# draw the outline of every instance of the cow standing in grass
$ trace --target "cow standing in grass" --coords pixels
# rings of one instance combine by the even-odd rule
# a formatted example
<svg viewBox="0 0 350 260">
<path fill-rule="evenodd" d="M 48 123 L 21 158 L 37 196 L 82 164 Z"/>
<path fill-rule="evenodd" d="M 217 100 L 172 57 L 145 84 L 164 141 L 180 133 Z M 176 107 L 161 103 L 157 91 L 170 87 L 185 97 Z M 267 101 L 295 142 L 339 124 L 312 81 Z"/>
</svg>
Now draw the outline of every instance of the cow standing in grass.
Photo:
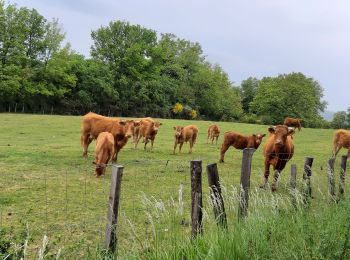
<svg viewBox="0 0 350 260">
<path fill-rule="evenodd" d="M 96 140 L 95 157 L 95 159 L 93 163 L 95 164 L 95 173 L 96 177 L 98 177 L 105 173 L 106 167 L 108 163 L 112 158 L 115 152 L 115 149 L 114 138 L 112 134 L 108 132 L 103 132 L 98 135 L 98 136 Z"/>
<path fill-rule="evenodd" d="M 295 131 L 294 128 L 288 127 L 284 125 L 278 125 L 276 126 L 272 126 L 267 129 L 270 133 L 268 138 L 264 147 L 265 167 L 263 183 L 260 187 L 266 187 L 266 186 L 270 172 L 270 165 L 272 165 L 275 173 L 273 182 L 271 187 L 272 191 L 276 191 L 277 186 L 277 182 L 281 171 L 285 168 L 287 162 L 293 157 L 294 151 L 294 147 L 293 140 L 292 136 Z"/>
<path fill-rule="evenodd" d="M 144 139 L 144 149 L 146 149 L 146 147 L 149 141 L 151 141 L 151 149 L 153 149 L 153 146 L 155 138 L 162 123 L 156 121 L 149 117 L 148 117 L 140 120 L 140 124 L 138 133 L 135 144 L 135 148 L 136 148 L 142 136 Z"/>
<path fill-rule="evenodd" d="M 263 138 L 266 134 L 254 134 L 250 136 L 245 136 L 239 133 L 232 131 L 228 131 L 230 132 L 225 132 L 224 137 L 224 139 L 221 148 L 220 154 L 220 158 L 219 162 L 224 162 L 224 157 L 226 152 L 229 148 L 229 147 L 233 146 L 234 148 L 242 150 L 246 148 L 253 148 L 257 149 L 261 143 Z"/>
<path fill-rule="evenodd" d="M 175 154 L 176 148 L 179 143 L 179 153 L 181 153 L 181 150 L 184 142 L 189 142 L 190 148 L 189 153 L 192 153 L 192 149 L 196 141 L 197 136 L 198 134 L 198 130 L 197 126 L 193 125 L 182 127 L 184 126 L 178 126 L 174 127 L 175 133 L 175 140 L 174 149 L 173 153 Z"/>
<path fill-rule="evenodd" d="M 88 147 L 92 140 L 97 139 L 98 135 L 102 132 L 108 132 L 112 134 L 114 138 L 115 151 L 112 160 L 116 162 L 119 151 L 124 147 L 128 140 L 133 134 L 134 127 L 138 125 L 139 123 L 132 120 L 123 120 L 119 119 L 106 117 L 90 112 L 84 116 L 83 115 L 81 130 L 81 144 L 83 148 L 83 156 L 87 158 L 87 153 Z"/>
<path fill-rule="evenodd" d="M 302 126 L 301 125 L 300 119 L 294 118 L 286 117 L 284 121 L 284 125 L 290 127 L 298 128 L 299 132 L 300 131 Z"/>
<path fill-rule="evenodd" d="M 342 147 L 343 148 L 348 149 L 348 151 L 347 156 L 350 157 L 350 131 L 344 130 L 345 129 L 340 129 L 335 131 L 333 141 L 333 157 L 334 159 Z"/>
<path fill-rule="evenodd" d="M 220 130 L 219 126 L 218 126 L 214 124 L 215 125 L 210 125 L 208 128 L 207 145 L 210 138 L 211 142 L 212 145 L 215 138 L 216 139 L 216 143 L 217 145 L 219 134 L 220 136 Z"/>
</svg>

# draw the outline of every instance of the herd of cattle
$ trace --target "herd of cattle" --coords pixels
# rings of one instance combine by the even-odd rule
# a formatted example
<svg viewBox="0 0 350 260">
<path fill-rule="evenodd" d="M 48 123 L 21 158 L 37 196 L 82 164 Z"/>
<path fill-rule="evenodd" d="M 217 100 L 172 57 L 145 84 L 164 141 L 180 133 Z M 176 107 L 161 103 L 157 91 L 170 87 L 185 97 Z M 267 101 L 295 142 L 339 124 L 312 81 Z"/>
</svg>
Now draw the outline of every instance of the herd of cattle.
<svg viewBox="0 0 350 260">
<path fill-rule="evenodd" d="M 149 117 L 136 120 L 124 120 L 115 118 L 106 117 L 90 112 L 83 116 L 81 130 L 81 144 L 83 148 L 83 156 L 86 157 L 89 144 L 96 138 L 95 158 L 94 162 L 95 166 L 95 174 L 97 177 L 104 174 L 106 167 L 110 160 L 116 163 L 119 151 L 127 144 L 129 138 L 133 137 L 134 148 L 136 148 L 141 138 L 143 138 L 144 150 L 150 141 L 152 150 L 154 141 L 159 129 L 162 124 Z M 275 173 L 271 188 L 275 192 L 280 172 L 284 169 L 287 162 L 293 157 L 294 151 L 293 136 L 297 127 L 301 131 L 301 126 L 300 119 L 286 117 L 283 125 L 272 126 L 268 128 L 269 135 L 263 149 L 265 159 L 264 164 L 265 167 L 262 187 L 266 186 L 270 172 L 270 165 L 272 165 Z M 224 162 L 225 152 L 232 146 L 237 149 L 252 148 L 258 148 L 266 134 L 261 133 L 245 136 L 234 131 L 224 132 L 224 137 L 220 152 L 220 162 Z M 178 144 L 180 153 L 184 142 L 189 142 L 190 148 L 189 153 L 191 153 L 197 138 L 198 132 L 198 127 L 194 125 L 187 126 L 178 126 L 174 127 L 175 132 L 174 155 Z M 342 147 L 348 149 L 348 156 L 350 156 L 350 132 L 342 129 L 335 131 L 333 146 L 333 156 L 334 158 Z M 220 128 L 216 125 L 210 125 L 208 129 L 207 143 L 211 140 L 212 145 L 215 139 L 217 144 L 220 133 Z"/>
</svg>

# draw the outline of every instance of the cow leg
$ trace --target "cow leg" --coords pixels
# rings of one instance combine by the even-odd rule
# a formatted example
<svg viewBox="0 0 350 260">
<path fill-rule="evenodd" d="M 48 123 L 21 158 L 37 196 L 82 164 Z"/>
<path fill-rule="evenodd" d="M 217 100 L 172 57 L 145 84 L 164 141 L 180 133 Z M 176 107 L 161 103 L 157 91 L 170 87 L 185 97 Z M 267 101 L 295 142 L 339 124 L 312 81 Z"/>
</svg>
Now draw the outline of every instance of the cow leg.
<svg viewBox="0 0 350 260">
<path fill-rule="evenodd" d="M 218 136 L 216 136 L 216 146 L 218 142 Z"/>
<path fill-rule="evenodd" d="M 85 157 L 86 159 L 87 155 L 88 147 L 90 143 L 91 143 L 93 139 L 91 138 L 89 134 L 82 136 L 83 153 L 83 157 Z"/>
<path fill-rule="evenodd" d="M 191 154 L 192 153 L 192 149 L 194 142 L 192 138 L 189 142 L 190 148 L 189 153 Z"/>
<path fill-rule="evenodd" d="M 215 137 L 213 135 L 211 139 L 211 144 L 213 144 L 214 140 Z"/>
<path fill-rule="evenodd" d="M 268 179 L 270 172 L 269 173 L 270 163 L 268 159 L 266 160 L 265 161 L 265 167 L 263 179 L 262 184 L 261 183 L 260 188 L 264 188 L 265 190 L 268 180 Z"/>
<path fill-rule="evenodd" d="M 220 158 L 219 162 L 223 163 L 224 161 L 224 157 L 226 152 L 230 146 L 228 144 L 224 143 L 223 142 L 220 152 Z"/>
<path fill-rule="evenodd" d="M 146 147 L 149 140 L 148 138 L 145 138 L 144 150 L 146 150 Z"/>
<path fill-rule="evenodd" d="M 337 146 L 335 146 L 333 150 L 333 154 L 332 158 L 334 158 L 335 159 L 337 155 L 341 148 L 341 147 L 338 143 Z M 349 149 L 348 153 L 349 155 L 349 151 L 350 151 Z"/>
<path fill-rule="evenodd" d="M 175 140 L 174 147 L 173 155 L 174 153 L 175 155 L 175 151 L 177 146 L 177 140 Z"/>
<path fill-rule="evenodd" d="M 138 136 L 137 136 L 134 148 L 136 149 L 139 142 L 141 138 L 141 135 L 140 135 Z"/>
<path fill-rule="evenodd" d="M 182 145 L 183 147 L 183 142 L 179 144 L 179 153 L 181 153 Z"/>
<path fill-rule="evenodd" d="M 117 163 L 117 157 L 119 152 L 121 148 L 122 147 L 120 147 L 117 145 L 115 145 L 115 151 L 112 157 L 112 161 L 113 163 Z M 118 142 L 116 141 L 115 141 L 116 143 Z"/>
<path fill-rule="evenodd" d="M 154 138 L 152 138 L 151 141 L 151 150 L 153 150 Z"/>
<path fill-rule="evenodd" d="M 280 173 L 278 170 L 275 170 L 274 180 L 273 180 L 271 188 L 272 192 L 276 191 L 277 187 L 277 183 L 279 179 Z"/>
<path fill-rule="evenodd" d="M 207 145 L 209 142 L 210 134 L 208 132 L 207 141 Z"/>
</svg>

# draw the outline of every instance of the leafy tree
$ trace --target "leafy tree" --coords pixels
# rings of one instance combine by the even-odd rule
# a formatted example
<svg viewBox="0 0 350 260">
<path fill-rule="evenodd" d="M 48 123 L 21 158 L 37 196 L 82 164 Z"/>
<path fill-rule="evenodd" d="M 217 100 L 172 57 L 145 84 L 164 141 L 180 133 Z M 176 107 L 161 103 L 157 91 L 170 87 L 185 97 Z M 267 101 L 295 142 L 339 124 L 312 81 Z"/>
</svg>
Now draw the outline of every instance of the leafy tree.
<svg viewBox="0 0 350 260">
<path fill-rule="evenodd" d="M 241 82 L 242 102 L 242 106 L 243 110 L 245 113 L 249 113 L 250 112 L 249 110 L 250 104 L 253 100 L 256 94 L 257 88 L 258 88 L 259 80 L 253 77 L 249 77 L 248 79 L 244 80 Z"/>
<path fill-rule="evenodd" d="M 345 128 L 349 127 L 349 124 L 347 122 L 347 118 L 348 116 L 346 112 L 344 111 L 340 111 L 335 113 L 331 122 L 331 124 L 332 128 L 337 129 L 341 128 Z"/>
<path fill-rule="evenodd" d="M 290 74 L 284 74 L 274 78 L 272 77 L 266 77 L 261 80 L 255 96 L 250 107 L 253 112 L 262 117 L 265 123 L 270 124 L 275 124 L 282 123 L 285 116 L 297 117 L 303 119 L 303 125 L 311 127 L 316 127 L 321 124 L 320 120 L 319 111 L 323 111 L 327 104 L 325 101 L 322 101 L 323 94 L 323 90 L 319 83 L 313 79 L 305 76 L 301 73 L 292 73 Z"/>
</svg>

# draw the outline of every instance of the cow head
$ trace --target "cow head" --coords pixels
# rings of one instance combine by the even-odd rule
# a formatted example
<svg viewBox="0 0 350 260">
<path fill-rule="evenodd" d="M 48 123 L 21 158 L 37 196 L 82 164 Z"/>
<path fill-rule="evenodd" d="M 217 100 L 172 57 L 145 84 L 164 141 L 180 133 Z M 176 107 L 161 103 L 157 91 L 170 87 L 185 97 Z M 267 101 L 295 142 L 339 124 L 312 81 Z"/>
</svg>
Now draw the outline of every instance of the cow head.
<svg viewBox="0 0 350 260">
<path fill-rule="evenodd" d="M 95 162 L 97 161 L 93 161 L 93 163 L 95 166 L 95 176 L 98 177 L 104 174 L 106 170 L 106 164 L 100 163 Z"/>
<path fill-rule="evenodd" d="M 182 132 L 184 128 L 183 126 L 175 126 L 177 127 L 173 127 L 175 131 L 175 138 L 177 139 L 181 137 L 182 133 Z"/>
<path fill-rule="evenodd" d="M 152 122 L 153 132 L 156 133 L 157 133 L 159 129 L 162 124 L 163 123 L 161 123 L 157 121 L 156 122 Z"/>
<path fill-rule="evenodd" d="M 124 127 L 125 133 L 125 137 L 129 138 L 132 137 L 134 130 L 134 128 L 139 126 L 140 124 L 140 122 L 138 121 L 130 120 L 126 120 L 125 126 Z"/>
<path fill-rule="evenodd" d="M 281 147 L 284 146 L 287 139 L 287 136 L 290 136 L 294 134 L 295 130 L 294 128 L 285 126 L 286 125 L 278 125 L 276 126 L 272 126 L 268 128 L 268 131 L 272 134 L 274 135 L 274 145 Z"/>
<path fill-rule="evenodd" d="M 259 134 L 253 134 L 252 136 L 254 137 L 255 143 L 255 149 L 257 149 L 261 143 L 264 136 L 265 138 L 266 134 L 262 134 L 258 133 Z"/>
</svg>

